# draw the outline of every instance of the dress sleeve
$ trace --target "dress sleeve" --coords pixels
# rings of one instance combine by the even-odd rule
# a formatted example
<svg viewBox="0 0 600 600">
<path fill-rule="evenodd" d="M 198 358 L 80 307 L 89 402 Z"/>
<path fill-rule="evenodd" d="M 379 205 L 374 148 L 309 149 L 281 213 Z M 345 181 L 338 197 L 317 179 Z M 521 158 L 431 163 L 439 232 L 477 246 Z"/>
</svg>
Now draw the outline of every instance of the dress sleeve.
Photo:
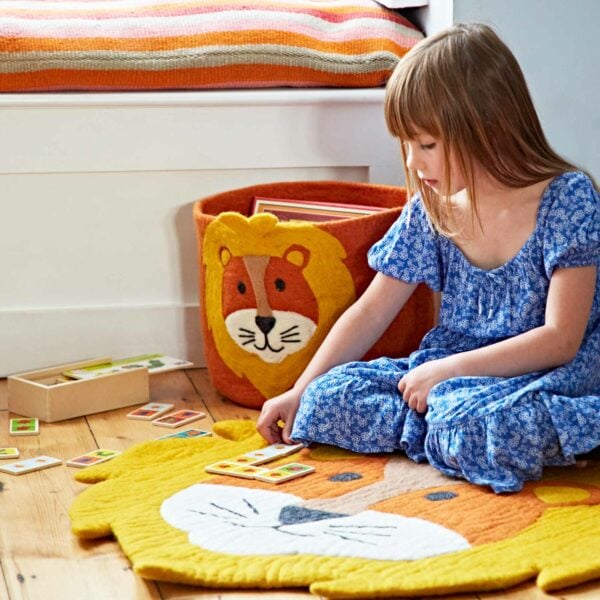
<svg viewBox="0 0 600 600">
<path fill-rule="evenodd" d="M 544 225 L 543 242 L 544 265 L 546 274 L 550 278 L 555 269 L 561 267 L 575 267 L 600 265 L 600 198 L 591 180 L 582 172 L 567 173 L 555 191 L 556 196 Z"/>
<path fill-rule="evenodd" d="M 426 283 L 433 291 L 441 291 L 443 287 L 442 274 L 442 264 L 439 245 L 439 236 L 433 229 L 426 214 L 420 198 L 416 195 L 410 202 L 410 210 L 408 205 L 381 240 L 374 244 L 369 251 L 368 256 L 369 265 L 375 270 L 392 277 L 410 283 Z"/>
</svg>

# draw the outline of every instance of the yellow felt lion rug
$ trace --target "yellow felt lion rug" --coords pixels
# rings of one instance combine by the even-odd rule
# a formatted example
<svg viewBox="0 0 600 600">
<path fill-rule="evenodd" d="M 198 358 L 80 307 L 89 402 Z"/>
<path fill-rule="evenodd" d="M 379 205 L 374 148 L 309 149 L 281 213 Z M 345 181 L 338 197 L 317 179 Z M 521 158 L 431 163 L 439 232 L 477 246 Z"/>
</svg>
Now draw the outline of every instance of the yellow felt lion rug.
<svg viewBox="0 0 600 600">
<path fill-rule="evenodd" d="M 230 191 L 197 202 L 194 210 L 198 240 L 201 312 L 207 365 L 214 385 L 224 395 L 245 406 L 260 407 L 265 399 L 281 393 L 293 385 L 337 318 L 364 290 L 374 275 L 366 261 L 367 249 L 379 239 L 398 216 L 406 200 L 404 188 L 340 182 L 298 182 L 264 185 Z M 317 223 L 301 222 L 281 222 L 273 215 L 266 213 L 249 216 L 254 196 L 271 196 L 350 203 L 366 202 L 386 209 L 369 216 Z M 366 357 L 407 355 L 417 347 L 423 335 L 433 324 L 433 297 L 425 286 L 420 286 L 388 330 Z"/>
<path fill-rule="evenodd" d="M 316 468 L 310 475 L 278 485 L 205 473 L 204 466 L 263 447 L 265 443 L 248 420 L 216 423 L 213 438 L 156 440 L 138 445 L 111 462 L 89 468 L 75 476 L 80 482 L 99 482 L 78 496 L 70 509 L 73 533 L 83 538 L 97 538 L 114 534 L 139 575 L 146 578 L 215 587 L 264 588 L 308 586 L 313 593 L 334 598 L 394 597 L 490 590 L 510 586 L 534 577 L 541 588 L 551 590 L 600 577 L 600 467 L 549 470 L 543 481 L 527 484 L 519 494 L 497 495 L 480 487 L 446 478 L 427 465 L 417 465 L 400 455 L 363 456 L 324 446 L 309 447 L 277 463 L 296 461 Z"/>
</svg>

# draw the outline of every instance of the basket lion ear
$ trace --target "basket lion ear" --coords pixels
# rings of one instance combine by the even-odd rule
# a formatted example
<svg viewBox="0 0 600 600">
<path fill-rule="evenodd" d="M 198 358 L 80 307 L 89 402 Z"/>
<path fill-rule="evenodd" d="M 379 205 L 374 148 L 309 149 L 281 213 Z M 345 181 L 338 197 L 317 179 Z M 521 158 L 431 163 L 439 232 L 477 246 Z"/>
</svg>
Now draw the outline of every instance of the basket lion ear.
<svg viewBox="0 0 600 600">
<path fill-rule="evenodd" d="M 225 268 L 231 259 L 232 255 L 230 250 L 226 246 L 222 246 L 219 250 L 219 256 L 221 264 L 222 264 Z"/>
<path fill-rule="evenodd" d="M 284 254 L 283 258 L 292 264 L 302 269 L 308 264 L 310 257 L 310 251 L 306 248 L 298 244 L 294 244 L 287 249 Z"/>
</svg>

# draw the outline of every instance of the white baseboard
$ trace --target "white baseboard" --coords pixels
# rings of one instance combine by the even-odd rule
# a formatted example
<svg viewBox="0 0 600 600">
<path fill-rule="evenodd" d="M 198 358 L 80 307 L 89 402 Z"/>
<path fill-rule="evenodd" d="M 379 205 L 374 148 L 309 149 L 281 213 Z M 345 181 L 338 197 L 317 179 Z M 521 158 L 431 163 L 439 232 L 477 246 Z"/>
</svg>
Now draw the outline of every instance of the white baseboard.
<svg viewBox="0 0 600 600">
<path fill-rule="evenodd" d="M 205 365 L 200 326 L 199 309 L 197 305 L 165 306 L 141 306 L 80 307 L 56 309 L 14 310 L 0 311 L 0 327 L 2 343 L 0 347 L 0 377 L 12 374 L 59 364 L 104 356 L 110 356 L 116 359 L 148 353 L 160 353 L 189 360 L 199 367 Z"/>
</svg>

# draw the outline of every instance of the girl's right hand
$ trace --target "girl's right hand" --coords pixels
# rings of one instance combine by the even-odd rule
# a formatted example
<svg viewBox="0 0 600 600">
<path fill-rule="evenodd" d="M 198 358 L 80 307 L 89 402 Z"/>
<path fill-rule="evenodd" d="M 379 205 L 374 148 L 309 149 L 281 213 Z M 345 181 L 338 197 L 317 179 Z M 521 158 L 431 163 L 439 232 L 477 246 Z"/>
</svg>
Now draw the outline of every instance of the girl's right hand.
<svg viewBox="0 0 600 600">
<path fill-rule="evenodd" d="M 293 388 L 265 402 L 257 422 L 257 429 L 262 436 L 271 444 L 278 443 L 284 443 L 288 444 L 293 443 L 290 436 L 295 417 L 300 403 L 301 394 Z M 280 420 L 284 422 L 283 429 L 278 423 Z"/>
</svg>

